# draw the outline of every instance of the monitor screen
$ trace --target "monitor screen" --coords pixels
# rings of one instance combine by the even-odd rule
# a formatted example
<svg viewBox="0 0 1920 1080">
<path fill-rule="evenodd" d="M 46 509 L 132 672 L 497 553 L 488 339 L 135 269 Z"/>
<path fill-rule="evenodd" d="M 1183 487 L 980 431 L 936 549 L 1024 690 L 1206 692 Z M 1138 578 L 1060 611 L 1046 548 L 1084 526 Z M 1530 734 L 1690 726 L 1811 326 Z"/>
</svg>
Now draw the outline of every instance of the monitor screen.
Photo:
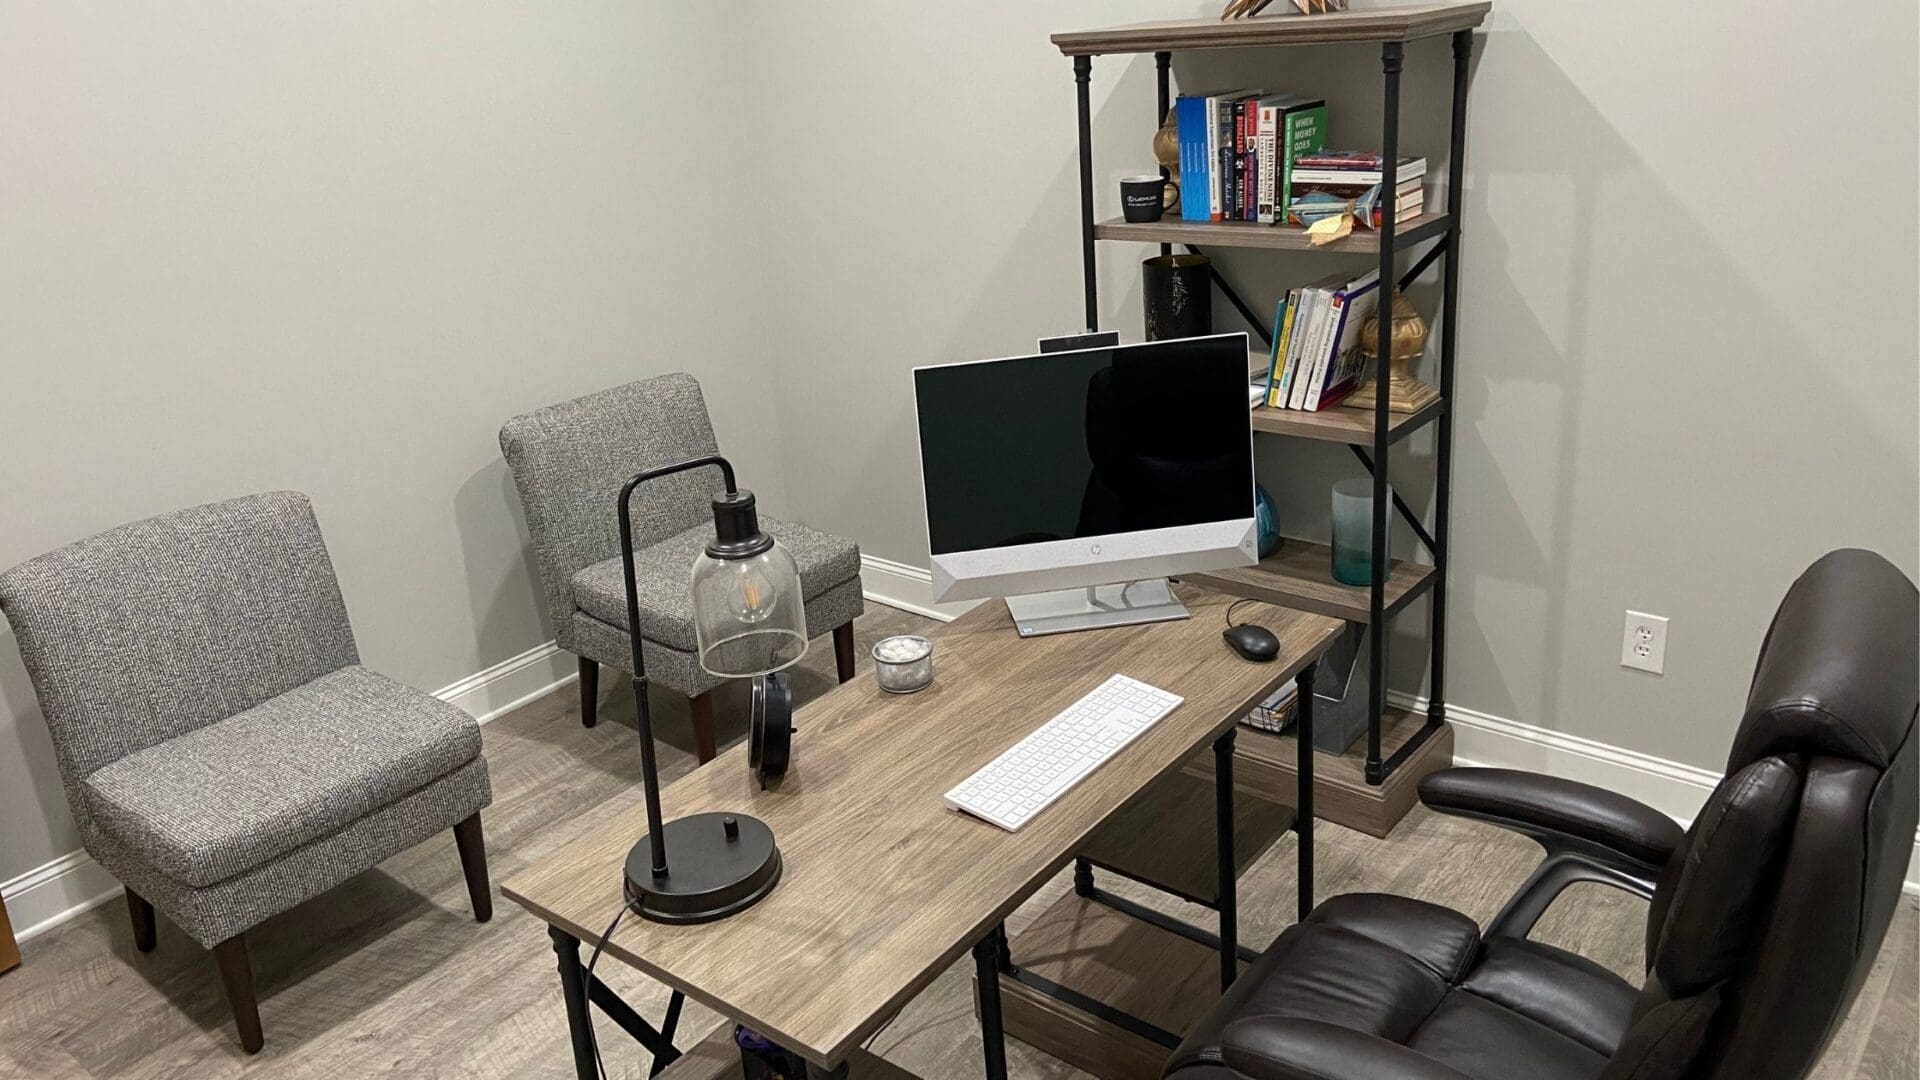
<svg viewBox="0 0 1920 1080">
<path fill-rule="evenodd" d="M 1252 518 L 1254 486 L 1247 399 L 1249 359 L 1245 335 L 1235 334 L 916 369 L 915 388 L 928 525 L 933 555 Z"/>
</svg>

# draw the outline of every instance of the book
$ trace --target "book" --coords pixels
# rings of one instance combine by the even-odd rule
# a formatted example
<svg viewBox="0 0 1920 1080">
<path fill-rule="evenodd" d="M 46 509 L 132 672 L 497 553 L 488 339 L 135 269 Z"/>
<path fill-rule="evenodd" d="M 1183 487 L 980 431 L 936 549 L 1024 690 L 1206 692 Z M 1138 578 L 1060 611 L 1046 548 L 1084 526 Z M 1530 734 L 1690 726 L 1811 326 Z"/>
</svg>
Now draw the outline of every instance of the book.
<svg viewBox="0 0 1920 1080">
<path fill-rule="evenodd" d="M 1298 184 L 1287 206 L 1287 220 L 1293 224 L 1306 226 L 1331 214 L 1352 213 L 1357 224 L 1377 228 L 1381 222 L 1382 212 L 1378 197 L 1379 186 Z M 1400 188 L 1401 193 L 1395 201 L 1396 223 L 1418 216 L 1424 211 L 1424 190 L 1415 182 Z"/>
<path fill-rule="evenodd" d="M 1366 170 L 1378 171 L 1384 163 L 1384 155 L 1373 151 L 1339 150 L 1323 150 L 1302 156 L 1300 163 L 1303 168 Z M 1401 158 L 1402 163 L 1414 159 Z"/>
<path fill-rule="evenodd" d="M 1295 168 L 1292 178 L 1295 182 L 1341 183 L 1375 185 L 1383 182 L 1384 172 L 1379 168 L 1341 168 L 1311 165 L 1300 162 Z M 1396 185 L 1423 177 L 1427 170 L 1426 158 L 1401 158 L 1396 171 Z"/>
<path fill-rule="evenodd" d="M 1254 220 L 1263 225 L 1273 225 L 1273 149 L 1275 145 L 1275 132 L 1279 123 L 1279 110 L 1266 98 L 1261 98 L 1260 106 L 1254 115 Z"/>
<path fill-rule="evenodd" d="M 1192 222 L 1209 221 L 1208 198 L 1210 175 L 1206 129 L 1206 95 L 1182 95 L 1176 100 L 1175 113 L 1180 165 L 1181 219 Z"/>
<path fill-rule="evenodd" d="M 1267 406 L 1274 408 L 1284 408 L 1288 390 L 1287 376 L 1291 373 L 1287 363 L 1292 353 L 1293 330 L 1300 314 L 1301 290 L 1297 288 L 1289 291 L 1282 301 L 1286 305 L 1285 314 L 1274 349 L 1274 378 L 1269 388 Z"/>
<path fill-rule="evenodd" d="M 1234 174 L 1233 197 L 1228 220 L 1242 220 L 1245 216 L 1244 209 L 1247 205 L 1246 188 L 1248 173 L 1246 156 L 1247 136 L 1247 112 L 1249 101 L 1245 99 L 1234 102 L 1234 119 L 1232 137 L 1232 157 Z"/>
<path fill-rule="evenodd" d="M 1235 170 L 1236 150 L 1234 139 L 1236 109 L 1244 100 L 1262 95 L 1266 92 L 1257 88 L 1227 92 L 1210 97 L 1215 109 L 1210 129 L 1213 133 L 1210 159 L 1214 165 L 1211 188 L 1210 221 L 1234 220 L 1238 202 L 1238 175 Z"/>
<path fill-rule="evenodd" d="M 1327 108 L 1324 99 L 1287 94 L 1262 99 L 1260 103 L 1261 126 L 1258 130 L 1271 132 L 1272 144 L 1260 169 L 1262 198 L 1256 199 L 1255 221 L 1267 224 L 1283 223 L 1292 170 L 1300 157 L 1317 153 L 1323 147 L 1327 128 Z M 1270 110 L 1271 122 L 1266 119 Z"/>
<path fill-rule="evenodd" d="M 1332 407 L 1357 386 L 1362 360 L 1359 344 L 1359 332 L 1367 317 L 1377 308 L 1379 277 L 1377 268 L 1362 275 L 1339 289 L 1331 299 L 1327 333 L 1316 366 L 1317 372 L 1308 391 L 1305 409 L 1316 410 Z"/>
<path fill-rule="evenodd" d="M 1298 410 L 1305 410 L 1309 384 L 1316 378 L 1318 362 L 1326 336 L 1327 320 L 1333 294 L 1345 280 L 1344 275 L 1336 275 L 1332 280 L 1312 287 L 1309 302 L 1310 316 L 1306 334 L 1300 344 L 1300 350 L 1295 362 L 1295 372 L 1289 395 L 1289 407 Z"/>
<path fill-rule="evenodd" d="M 1265 380 L 1260 400 L 1270 405 L 1274 394 L 1275 382 L 1281 361 L 1284 356 L 1285 331 L 1289 315 L 1289 294 L 1283 294 L 1276 306 L 1270 337 L 1269 357 Z"/>
<path fill-rule="evenodd" d="M 1235 141 L 1235 108 L 1246 100 L 1258 98 L 1267 92 L 1258 88 L 1213 93 L 1202 96 L 1204 116 L 1198 119 L 1206 141 L 1205 153 L 1206 169 L 1202 172 L 1208 203 L 1208 216 L 1197 220 L 1221 221 L 1235 220 L 1240 199 L 1239 184 L 1242 174 L 1236 170 L 1237 148 Z M 1183 170 L 1182 181 L 1184 194 L 1188 180 Z M 1188 218 L 1183 206 L 1183 218 Z"/>
<path fill-rule="evenodd" d="M 1290 344 L 1292 374 L 1289 380 L 1287 407 L 1304 410 L 1308 383 L 1313 376 L 1314 361 L 1325 340 L 1331 297 L 1347 280 L 1345 273 L 1335 273 L 1303 288 L 1302 298 L 1304 325 L 1296 321 L 1293 340 Z"/>
</svg>

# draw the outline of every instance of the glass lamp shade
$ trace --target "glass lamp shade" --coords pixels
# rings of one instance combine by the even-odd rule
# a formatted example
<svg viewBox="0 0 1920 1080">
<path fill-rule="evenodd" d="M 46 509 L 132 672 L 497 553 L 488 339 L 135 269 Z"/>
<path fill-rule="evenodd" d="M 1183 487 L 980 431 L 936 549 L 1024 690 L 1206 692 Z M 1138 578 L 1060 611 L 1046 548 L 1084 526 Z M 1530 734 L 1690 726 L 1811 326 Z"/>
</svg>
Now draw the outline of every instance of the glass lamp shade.
<svg viewBox="0 0 1920 1080">
<path fill-rule="evenodd" d="M 709 673 L 726 679 L 751 677 L 787 668 L 802 659 L 808 647 L 802 591 L 797 564 L 777 540 L 764 550 L 741 558 L 718 558 L 704 551 L 696 558 L 691 575 L 691 593 L 700 667 Z"/>
</svg>

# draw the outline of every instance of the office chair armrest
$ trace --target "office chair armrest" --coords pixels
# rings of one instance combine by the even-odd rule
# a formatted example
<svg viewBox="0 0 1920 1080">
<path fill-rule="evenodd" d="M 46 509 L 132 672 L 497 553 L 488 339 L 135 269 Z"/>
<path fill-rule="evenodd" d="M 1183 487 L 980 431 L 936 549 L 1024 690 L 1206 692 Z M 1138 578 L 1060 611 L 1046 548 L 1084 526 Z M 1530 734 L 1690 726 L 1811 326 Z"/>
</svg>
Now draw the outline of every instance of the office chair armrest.
<svg viewBox="0 0 1920 1080">
<path fill-rule="evenodd" d="M 1679 826 L 1665 815 L 1630 798 L 1586 784 L 1518 770 L 1458 767 L 1436 771 L 1419 782 L 1421 801 L 1438 812 L 1491 823 L 1526 835 L 1541 845 L 1547 855 L 1488 926 L 1486 937 L 1524 938 L 1562 890 L 1577 882 L 1598 882 L 1650 899 L 1661 873 L 1685 835 Z"/>
<path fill-rule="evenodd" d="M 1456 767 L 1434 771 L 1419 782 L 1421 802 L 1438 812 L 1485 821 L 1528 835 L 1552 853 L 1575 852 L 1628 871 L 1659 873 L 1683 839 L 1683 831 L 1671 818 L 1631 798 L 1593 786 L 1537 773 L 1503 769 Z"/>
<path fill-rule="evenodd" d="M 1375 1080 L 1470 1080 L 1465 1075 L 1401 1045 L 1361 1031 L 1313 1020 L 1262 1018 L 1237 1021 L 1226 1028 L 1222 1038 L 1222 1053 L 1226 1066 L 1251 1080 L 1345 1080 L 1359 1076 Z"/>
</svg>

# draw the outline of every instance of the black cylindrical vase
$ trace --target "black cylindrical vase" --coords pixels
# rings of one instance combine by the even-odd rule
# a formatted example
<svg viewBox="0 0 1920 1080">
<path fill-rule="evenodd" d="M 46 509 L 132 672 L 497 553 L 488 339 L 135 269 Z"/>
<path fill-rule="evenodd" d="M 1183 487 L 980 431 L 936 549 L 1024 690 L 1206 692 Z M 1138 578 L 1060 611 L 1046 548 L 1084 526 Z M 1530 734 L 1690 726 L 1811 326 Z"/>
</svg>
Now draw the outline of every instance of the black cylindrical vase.
<svg viewBox="0 0 1920 1080">
<path fill-rule="evenodd" d="M 1203 336 L 1211 333 L 1211 262 L 1205 255 L 1184 254 L 1155 256 L 1142 261 L 1146 340 L 1156 340 Z"/>
</svg>

